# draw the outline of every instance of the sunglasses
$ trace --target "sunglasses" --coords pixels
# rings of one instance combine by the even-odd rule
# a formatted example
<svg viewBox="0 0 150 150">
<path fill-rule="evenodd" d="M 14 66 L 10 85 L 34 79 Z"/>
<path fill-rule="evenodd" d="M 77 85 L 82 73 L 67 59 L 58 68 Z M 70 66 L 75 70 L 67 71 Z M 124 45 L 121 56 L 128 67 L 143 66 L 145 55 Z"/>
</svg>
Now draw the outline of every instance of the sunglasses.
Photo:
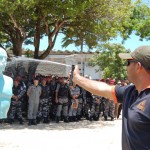
<svg viewBox="0 0 150 150">
<path fill-rule="evenodd" d="M 126 66 L 129 66 L 131 62 L 137 63 L 139 61 L 135 60 L 127 60 L 126 62 Z"/>
</svg>

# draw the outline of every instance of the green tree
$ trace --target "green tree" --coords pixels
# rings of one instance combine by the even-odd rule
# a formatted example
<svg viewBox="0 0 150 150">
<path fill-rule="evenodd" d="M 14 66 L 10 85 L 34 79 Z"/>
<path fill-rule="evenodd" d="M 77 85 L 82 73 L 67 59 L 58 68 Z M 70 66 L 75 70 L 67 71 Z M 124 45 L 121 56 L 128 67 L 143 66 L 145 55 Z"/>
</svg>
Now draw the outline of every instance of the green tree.
<svg viewBox="0 0 150 150">
<path fill-rule="evenodd" d="M 150 40 L 150 5 L 141 3 L 137 3 L 139 4 L 136 4 L 134 8 L 132 8 L 132 13 L 130 17 L 130 21 L 128 22 L 123 23 L 123 29 L 122 36 L 125 40 L 130 37 L 131 34 L 133 33 L 140 37 L 140 40 L 147 39 L 145 40 Z"/>
<path fill-rule="evenodd" d="M 28 50 L 25 51 L 25 56 L 29 58 L 33 58 L 33 51 L 32 51 L 28 49 Z"/>
<path fill-rule="evenodd" d="M 122 79 L 126 77 L 126 69 L 124 65 L 125 62 L 119 58 L 118 54 L 120 53 L 129 52 L 129 50 L 126 50 L 122 45 L 118 44 L 113 44 L 107 43 L 109 44 L 104 44 L 99 47 L 99 49 L 90 60 L 90 64 L 93 66 L 94 66 L 98 65 L 100 70 L 103 71 L 103 78 L 115 78 L 117 80 Z"/>
<path fill-rule="evenodd" d="M 76 46 L 87 45 L 90 49 L 95 48 L 98 44 L 99 43 L 110 40 L 112 38 L 116 37 L 118 34 L 118 32 L 124 32 L 123 27 L 124 23 L 125 25 L 129 23 L 131 13 L 134 5 L 131 5 L 131 1 L 127 0 L 122 1 L 118 0 L 114 1 L 115 0 L 93 0 L 88 6 L 83 15 L 79 15 L 74 23 L 75 24 L 67 29 L 64 29 L 64 32 L 65 36 L 63 40 L 63 47 L 67 47 L 70 44 L 74 43 L 75 45 Z M 74 25 L 79 24 L 76 26 Z"/>
<path fill-rule="evenodd" d="M 28 6 L 30 3 L 26 0 L 0 0 L 0 20 L 1 18 L 0 27 L 0 38 L 1 36 L 0 42 L 7 46 L 13 46 L 13 53 L 17 56 L 21 56 L 22 54 L 22 45 L 26 38 L 31 37 L 30 33 L 31 35 L 30 29 L 31 31 L 33 27 L 32 25 L 33 20 L 31 19 L 32 17 L 32 10 L 31 12 L 29 8 L 28 10 Z"/>
<path fill-rule="evenodd" d="M 58 34 L 60 31 L 62 27 L 67 26 L 67 28 L 70 24 L 76 17 L 80 12 L 83 12 L 90 2 L 91 1 L 75 1 L 71 0 L 67 1 L 63 0 L 62 1 L 52 0 L 30 0 L 30 2 L 27 0 L 1 0 L 0 7 L 0 16 L 1 20 L 0 27 L 0 37 L 4 40 L 1 40 L 1 44 L 3 41 L 3 43 L 8 44 L 8 43 L 13 45 L 13 53 L 17 56 L 23 55 L 22 54 L 22 46 L 23 42 L 26 44 L 33 44 L 35 48 L 34 54 L 34 58 L 44 59 L 50 52 L 53 48 L 57 38 Z M 43 36 L 47 36 L 48 38 L 48 46 L 46 50 L 39 56 L 39 52 L 40 40 Z"/>
<path fill-rule="evenodd" d="M 141 40 L 143 39 L 150 40 L 150 7 L 148 5 L 144 4 L 143 5 L 139 5 L 136 7 L 135 8 L 133 14 L 132 20 L 133 24 L 133 28 L 136 32 L 136 36 L 137 34 L 141 39 Z"/>
<path fill-rule="evenodd" d="M 34 58 L 44 59 L 50 52 L 53 48 L 55 44 L 57 37 L 60 32 L 70 37 L 69 41 L 75 38 L 76 45 L 79 45 L 83 42 L 91 48 L 96 45 L 100 41 L 105 41 L 117 35 L 117 32 L 122 30 L 121 22 L 127 21 L 130 15 L 132 6 L 131 0 L 83 0 L 82 1 L 76 0 L 39 0 L 0 0 L 0 16 L 1 20 L 0 25 L 0 36 L 3 40 L 0 42 L 8 43 L 13 45 L 13 53 L 18 56 L 22 55 L 22 46 L 23 42 L 26 44 L 33 44 L 35 48 L 34 54 Z M 40 56 L 39 52 L 40 40 L 43 36 L 47 36 L 48 40 L 48 47 Z"/>
</svg>

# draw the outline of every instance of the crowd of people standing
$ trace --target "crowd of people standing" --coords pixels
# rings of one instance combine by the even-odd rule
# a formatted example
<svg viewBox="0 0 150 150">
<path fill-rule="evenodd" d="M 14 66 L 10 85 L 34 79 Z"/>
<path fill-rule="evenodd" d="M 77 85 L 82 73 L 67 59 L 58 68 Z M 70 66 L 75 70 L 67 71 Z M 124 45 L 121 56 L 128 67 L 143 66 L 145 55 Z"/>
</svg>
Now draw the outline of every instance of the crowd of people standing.
<svg viewBox="0 0 150 150">
<path fill-rule="evenodd" d="M 69 122 L 79 121 L 85 119 L 92 121 L 98 121 L 100 117 L 103 117 L 105 121 L 109 120 L 109 117 L 112 122 L 115 118 L 119 118 L 121 110 L 121 104 L 115 104 L 113 100 L 109 100 L 103 97 L 97 96 L 83 89 L 75 84 L 69 87 L 69 79 L 66 77 L 60 77 L 49 75 L 50 76 L 37 75 L 33 75 L 32 80 L 28 81 L 27 75 L 22 77 L 18 75 L 14 79 L 13 91 L 13 95 L 11 99 L 11 104 L 8 113 L 7 122 L 11 124 L 18 120 L 20 124 L 24 124 L 25 120 L 28 120 L 28 125 L 36 125 L 40 123 L 49 123 L 50 121 L 54 121 L 58 124 L 60 121 Z M 105 82 L 110 85 L 118 84 L 123 85 L 128 84 L 128 82 L 124 80 L 117 83 L 112 79 L 101 79 L 101 81 Z"/>
</svg>

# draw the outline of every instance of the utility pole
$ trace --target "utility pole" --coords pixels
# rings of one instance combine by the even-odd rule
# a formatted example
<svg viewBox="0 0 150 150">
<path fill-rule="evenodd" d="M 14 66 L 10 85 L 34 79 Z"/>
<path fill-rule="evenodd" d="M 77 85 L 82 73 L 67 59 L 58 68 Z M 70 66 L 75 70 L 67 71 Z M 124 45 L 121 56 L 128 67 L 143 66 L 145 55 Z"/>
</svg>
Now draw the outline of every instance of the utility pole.
<svg viewBox="0 0 150 150">
<path fill-rule="evenodd" d="M 84 64 L 85 66 L 84 62 L 83 49 L 83 36 L 82 38 L 81 41 L 82 39 L 81 44 L 81 64 L 82 74 L 84 77 Z"/>
</svg>

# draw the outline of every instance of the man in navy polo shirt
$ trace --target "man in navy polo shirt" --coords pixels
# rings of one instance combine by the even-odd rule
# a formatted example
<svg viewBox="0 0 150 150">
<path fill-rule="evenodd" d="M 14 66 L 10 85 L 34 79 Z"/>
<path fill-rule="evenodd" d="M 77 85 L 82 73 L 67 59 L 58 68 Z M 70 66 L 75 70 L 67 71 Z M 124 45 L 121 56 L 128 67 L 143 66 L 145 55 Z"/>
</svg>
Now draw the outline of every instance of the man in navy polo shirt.
<svg viewBox="0 0 150 150">
<path fill-rule="evenodd" d="M 150 150 L 150 46 L 141 46 L 131 53 L 123 53 L 119 54 L 120 58 L 127 60 L 127 68 L 128 80 L 133 83 L 132 85 L 124 86 L 120 86 L 118 85 L 114 86 L 110 86 L 102 82 L 93 81 L 83 77 L 79 74 L 78 66 L 75 67 L 73 81 L 74 82 L 83 88 L 87 90 L 96 95 L 97 95 L 108 98 L 109 99 L 114 99 L 115 102 L 123 103 L 123 112 L 122 121 L 123 119 L 122 128 L 122 149 L 125 150 Z"/>
</svg>

